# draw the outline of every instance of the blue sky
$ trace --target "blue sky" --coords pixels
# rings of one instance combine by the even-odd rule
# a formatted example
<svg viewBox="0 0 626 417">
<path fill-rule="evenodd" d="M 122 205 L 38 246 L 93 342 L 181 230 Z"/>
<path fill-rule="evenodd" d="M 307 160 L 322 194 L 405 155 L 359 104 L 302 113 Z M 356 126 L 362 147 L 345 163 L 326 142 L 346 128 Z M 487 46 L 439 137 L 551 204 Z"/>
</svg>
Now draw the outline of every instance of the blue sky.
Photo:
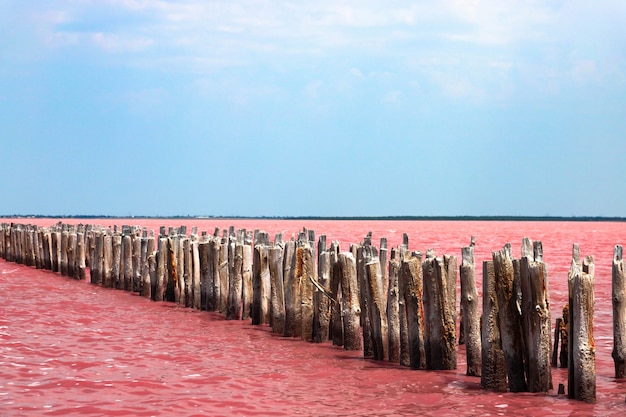
<svg viewBox="0 0 626 417">
<path fill-rule="evenodd" d="M 0 3 L 0 130 L 3 178 L 0 182 L 0 214 L 213 215 L 265 216 L 493 215 L 626 216 L 626 2 L 620 1 L 325 1 L 74 0 L 44 1 L 5 0 Z"/>
</svg>

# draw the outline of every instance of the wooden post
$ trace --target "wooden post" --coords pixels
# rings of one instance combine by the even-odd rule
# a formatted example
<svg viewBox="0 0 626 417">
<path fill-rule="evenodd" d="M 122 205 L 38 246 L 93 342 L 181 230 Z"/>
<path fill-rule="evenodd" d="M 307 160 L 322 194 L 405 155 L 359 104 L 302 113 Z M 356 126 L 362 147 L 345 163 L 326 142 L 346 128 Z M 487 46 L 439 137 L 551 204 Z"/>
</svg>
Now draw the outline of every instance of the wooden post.
<svg viewBox="0 0 626 417">
<path fill-rule="evenodd" d="M 141 275 L 141 238 L 134 234 L 131 236 L 132 242 L 132 260 L 133 286 L 132 290 L 135 292 L 141 292 L 141 287 L 143 283 Z"/>
<path fill-rule="evenodd" d="M 343 345 L 345 350 L 361 350 L 362 346 L 360 328 L 359 324 L 361 311 L 359 302 L 356 263 L 354 256 L 350 252 L 339 253 L 339 262 L 341 266 L 342 280 L 341 279 L 342 299 L 342 303 L 344 330 L 343 334 L 344 343 Z"/>
<path fill-rule="evenodd" d="M 208 306 L 207 303 L 209 298 L 209 294 L 212 293 L 212 284 L 209 280 L 209 271 L 210 267 L 209 252 L 211 248 L 211 244 L 210 240 L 207 240 L 199 242 L 199 251 L 200 273 L 200 277 L 202 297 L 202 310 L 208 310 Z"/>
<path fill-rule="evenodd" d="M 230 283 L 229 284 L 228 305 L 226 315 L 226 320 L 241 320 L 242 312 L 242 286 L 243 280 L 242 276 L 243 266 L 243 243 L 236 243 L 235 246 L 233 261 L 234 264 L 232 269 L 229 274 Z"/>
<path fill-rule="evenodd" d="M 387 308 L 386 312 L 387 316 L 388 334 L 388 357 L 390 362 L 398 363 L 400 359 L 400 333 L 399 310 L 399 295 L 398 278 L 400 267 L 400 262 L 394 258 L 389 261 L 389 279 L 387 297 Z"/>
<path fill-rule="evenodd" d="M 197 235 L 192 234 L 191 250 L 192 270 L 192 299 L 193 301 L 191 306 L 196 309 L 201 310 L 201 299 L 200 276 L 199 246 Z"/>
<path fill-rule="evenodd" d="M 626 277 L 622 253 L 622 246 L 616 245 L 614 249 L 614 255 L 612 265 L 612 295 L 613 317 L 613 331 L 614 345 L 612 355 L 615 367 L 615 378 L 624 378 L 626 375 L 626 285 L 625 281 Z"/>
<path fill-rule="evenodd" d="M 517 306 L 517 293 L 514 288 L 515 273 L 512 261 L 510 243 L 501 250 L 493 253 L 493 260 L 498 301 L 498 322 L 507 372 L 509 391 L 514 392 L 528 391 L 528 387 L 525 379 L 524 348 L 521 327 L 521 316 Z"/>
<path fill-rule="evenodd" d="M 573 398 L 577 400 L 595 404 L 596 395 L 595 344 L 593 334 L 594 297 L 594 262 L 592 256 L 586 256 L 581 270 L 576 263 L 572 261 L 573 296 L 573 303 L 571 307 L 573 317 L 570 336 L 573 340 L 573 360 L 568 369 L 568 373 L 573 373 Z"/>
<path fill-rule="evenodd" d="M 296 278 L 300 283 L 300 302 L 302 326 L 302 332 L 301 336 L 302 340 L 313 341 L 313 318 L 314 314 L 313 297 L 313 281 L 315 277 L 313 255 L 313 251 L 310 245 L 307 241 L 301 241 L 296 248 Z"/>
<path fill-rule="evenodd" d="M 329 296 L 331 296 L 330 275 L 331 271 L 330 258 L 330 252 L 324 251 L 318 252 L 318 284 L 324 291 L 317 288 L 314 291 L 314 319 L 313 338 L 315 342 L 325 342 L 329 339 L 331 312 L 331 305 L 333 302 Z"/>
<path fill-rule="evenodd" d="M 338 241 L 332 241 L 331 243 L 329 252 L 330 256 L 329 260 L 330 266 L 330 280 L 331 294 L 334 300 L 331 304 L 330 334 L 333 346 L 343 346 L 343 326 L 341 294 L 341 278 L 342 280 L 341 267 L 339 260 L 340 246 Z"/>
<path fill-rule="evenodd" d="M 50 234 L 51 236 L 51 258 L 52 272 L 59 272 L 60 248 L 60 233 L 54 229 Z M 8 253 L 9 255 L 7 260 L 12 261 L 15 259 L 13 255 L 14 248 L 13 241 L 12 243 L 14 233 L 11 228 L 11 233 L 8 246 Z M 90 275 L 93 276 L 91 272 L 91 265 L 90 268 Z"/>
<path fill-rule="evenodd" d="M 219 292 L 221 287 L 220 282 L 220 276 L 219 272 L 220 266 L 220 262 L 221 242 L 219 237 L 213 237 L 210 242 L 209 253 L 209 271 L 208 269 L 209 277 L 208 287 L 207 310 L 210 311 L 214 311 L 218 310 L 219 305 Z"/>
<path fill-rule="evenodd" d="M 60 248 L 61 252 L 60 269 L 61 275 L 66 276 L 68 275 L 68 240 L 69 234 L 67 230 L 61 231 L 61 244 Z"/>
<path fill-rule="evenodd" d="M 252 317 L 252 325 L 269 324 L 269 302 L 271 294 L 270 277 L 268 261 L 268 247 L 264 244 L 257 244 L 254 248 L 253 275 L 253 294 Z"/>
<path fill-rule="evenodd" d="M 76 270 L 75 279 L 82 280 L 86 278 L 85 248 L 84 233 L 80 232 L 77 235 L 77 256 L 78 262 Z M 46 247 L 48 242 L 45 236 L 44 238 L 44 255 L 46 252 Z M 49 258 L 49 248 L 47 252 Z M 46 263 L 48 263 L 48 259 L 46 259 Z M 48 235 L 47 232 L 44 236 Z"/>
<path fill-rule="evenodd" d="M 193 302 L 192 285 L 192 263 L 191 242 L 189 238 L 185 237 L 182 239 L 183 257 L 184 261 L 183 276 L 180 301 L 182 306 L 183 305 L 186 307 L 192 307 Z"/>
<path fill-rule="evenodd" d="M 222 237 L 219 254 L 219 267 L 218 271 L 219 275 L 219 280 L 216 282 L 219 284 L 219 288 L 216 293 L 217 299 L 217 308 L 220 313 L 225 314 L 226 312 L 228 301 L 228 289 L 230 278 L 230 270 L 228 257 L 229 249 L 229 236 Z"/>
<path fill-rule="evenodd" d="M 481 321 L 481 354 L 482 358 L 481 379 L 481 385 L 484 389 L 499 392 L 504 392 L 507 390 L 506 369 L 504 356 L 498 322 L 498 298 L 496 292 L 496 282 L 493 261 L 483 261 L 483 311 Z"/>
<path fill-rule="evenodd" d="M 287 337 L 301 337 L 302 333 L 302 325 L 300 303 L 300 282 L 296 275 L 296 264 L 295 241 L 292 239 L 285 243 L 283 271 L 285 299 L 285 327 L 283 335 Z"/>
<path fill-rule="evenodd" d="M 242 250 L 242 319 L 247 319 L 251 317 L 251 311 L 253 295 L 252 280 L 252 275 L 253 253 L 251 239 L 245 238 Z"/>
<path fill-rule="evenodd" d="M 91 275 L 91 284 L 102 285 L 102 271 L 103 249 L 103 231 L 95 231 L 94 236 L 94 251 L 93 255 L 91 259 L 90 271 Z"/>
<path fill-rule="evenodd" d="M 112 281 L 112 237 L 109 233 L 103 234 L 103 258 L 102 265 L 103 269 L 102 274 L 102 285 L 106 287 L 114 287 L 114 283 Z"/>
<path fill-rule="evenodd" d="M 156 282 L 156 267 L 155 244 L 155 238 L 153 232 L 146 240 L 146 245 L 144 265 L 142 274 L 143 286 L 141 295 L 147 298 L 152 298 L 152 292 Z"/>
<path fill-rule="evenodd" d="M 456 270 L 456 261 L 455 257 L 438 258 L 433 255 L 427 257 L 423 265 L 423 273 L 424 293 L 423 298 L 425 330 L 426 369 L 443 370 L 456 369 L 456 334 L 455 307 L 452 301 L 457 297 L 452 297 L 452 292 L 456 293 L 455 279 L 449 279 L 449 270 L 448 266 L 451 261 L 455 265 L 452 269 Z"/>
<path fill-rule="evenodd" d="M 417 252 L 404 258 L 401 262 L 399 278 L 399 295 L 404 305 L 399 305 L 401 321 L 403 315 L 406 320 L 406 336 L 407 344 L 402 343 L 404 330 L 402 324 L 400 328 L 401 334 L 401 364 L 403 364 L 404 349 L 408 349 L 409 364 L 412 369 L 426 369 L 425 336 L 425 317 L 423 301 L 423 272 L 422 257 L 421 253 Z"/>
<path fill-rule="evenodd" d="M 160 237 L 158 241 L 158 248 L 156 262 L 156 280 L 152 298 L 155 301 L 163 301 L 168 272 L 169 250 L 168 242 L 169 238 L 165 237 Z"/>
<path fill-rule="evenodd" d="M 122 247 L 123 257 L 122 261 L 123 265 L 123 289 L 126 291 L 133 291 L 133 283 L 132 260 L 132 244 L 130 235 L 127 234 L 122 237 Z"/>
<path fill-rule="evenodd" d="M 480 376 L 482 366 L 480 324 L 480 319 L 478 311 L 478 294 L 475 277 L 475 269 L 474 246 L 462 247 L 462 261 L 460 270 L 461 292 L 461 306 L 463 330 L 466 348 L 467 366 L 466 374 L 469 376 Z"/>
<path fill-rule="evenodd" d="M 372 339 L 373 356 L 375 360 L 385 360 L 388 356 L 388 329 L 386 311 L 386 300 L 383 294 L 382 275 L 379 258 L 374 256 L 366 265 L 367 296 L 368 300 Z"/>
<path fill-rule="evenodd" d="M 68 254 L 68 277 L 75 277 L 76 260 L 77 240 L 77 236 L 75 231 L 70 231 L 68 235 L 68 246 L 67 250 Z M 40 263 L 37 255 L 36 264 L 40 269 Z M 33 237 L 35 238 L 34 244 L 37 244 L 37 234 L 35 233 Z M 38 250 L 36 253 L 38 254 Z"/>
<path fill-rule="evenodd" d="M 123 289 L 123 282 L 122 255 L 122 237 L 118 232 L 114 232 L 112 239 L 112 272 L 111 270 L 112 278 L 112 287 L 118 289 Z"/>
<path fill-rule="evenodd" d="M 528 391 L 533 392 L 548 392 L 552 387 L 551 369 L 550 365 L 551 345 L 550 337 L 551 327 L 548 293 L 548 283 L 547 268 L 543 262 L 535 261 L 525 255 L 521 260 L 521 286 L 523 290 L 522 297 L 522 318 L 528 323 L 524 337 L 526 348 Z"/>
<path fill-rule="evenodd" d="M 284 248 L 279 244 L 275 244 L 269 248 L 268 258 L 269 264 L 270 279 L 271 301 L 270 308 L 272 320 L 272 332 L 280 334 L 284 334 L 285 328 L 285 303 L 283 273 L 283 258 Z"/>
<path fill-rule="evenodd" d="M 361 322 L 363 337 L 363 347 L 364 357 L 373 357 L 373 350 L 369 309 L 367 297 L 367 289 L 366 264 L 372 259 L 373 253 L 373 249 L 371 243 L 371 231 L 365 239 L 364 244 L 357 247 L 356 249 L 357 275 L 359 300 L 361 311 Z"/>
</svg>

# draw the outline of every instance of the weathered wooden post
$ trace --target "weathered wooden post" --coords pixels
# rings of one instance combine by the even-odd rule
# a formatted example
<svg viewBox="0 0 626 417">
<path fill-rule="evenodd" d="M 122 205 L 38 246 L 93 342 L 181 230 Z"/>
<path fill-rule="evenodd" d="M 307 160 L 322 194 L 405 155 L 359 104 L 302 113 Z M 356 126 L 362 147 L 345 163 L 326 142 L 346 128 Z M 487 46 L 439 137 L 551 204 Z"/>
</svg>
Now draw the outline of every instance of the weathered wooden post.
<svg viewBox="0 0 626 417">
<path fill-rule="evenodd" d="M 302 333 L 302 325 L 300 303 L 300 282 L 296 275 L 296 264 L 295 241 L 292 239 L 285 243 L 283 270 L 285 301 L 285 327 L 283 335 L 287 337 L 301 337 Z"/>
<path fill-rule="evenodd" d="M 254 248 L 253 275 L 253 294 L 252 317 L 252 325 L 269 324 L 269 312 L 271 291 L 269 267 L 268 262 L 268 247 L 264 244 L 257 244 Z"/>
<path fill-rule="evenodd" d="M 272 332 L 280 334 L 284 334 L 285 328 L 285 305 L 283 271 L 283 257 L 284 249 L 281 244 L 275 244 L 269 248 L 268 258 L 269 264 L 271 300 L 270 309 L 272 320 Z"/>
<path fill-rule="evenodd" d="M 243 243 L 236 243 L 235 247 L 233 260 L 234 264 L 232 269 L 229 274 L 230 283 L 229 284 L 228 305 L 226 315 L 226 320 L 241 320 L 242 312 L 242 288 L 243 280 L 242 276 L 243 266 Z"/>
<path fill-rule="evenodd" d="M 296 278 L 300 283 L 300 300 L 302 327 L 302 332 L 301 336 L 302 340 L 313 341 L 313 318 L 314 314 L 313 295 L 313 280 L 316 280 L 315 276 L 313 255 L 313 251 L 308 241 L 300 241 L 296 249 Z"/>
<path fill-rule="evenodd" d="M 388 357 L 390 362 L 398 363 L 400 359 L 400 332 L 399 309 L 399 293 L 398 278 L 400 267 L 400 262 L 395 258 L 394 249 L 392 249 L 392 259 L 389 261 L 387 303 L 387 310 L 386 310 L 388 330 Z"/>
<path fill-rule="evenodd" d="M 50 231 L 51 243 L 51 258 L 52 272 L 59 272 L 60 247 L 60 233 L 55 230 Z M 12 261 L 15 259 L 13 255 L 14 250 L 13 239 L 13 231 L 11 231 L 10 240 L 8 246 L 8 252 L 9 256 L 7 260 Z M 90 276 L 91 274 L 91 264 L 90 266 Z"/>
<path fill-rule="evenodd" d="M 133 286 L 132 291 L 137 292 L 141 292 L 141 287 L 143 283 L 141 275 L 141 269 L 142 265 L 141 260 L 141 238 L 137 235 L 134 232 L 131 236 L 132 242 L 132 264 L 133 282 Z"/>
<path fill-rule="evenodd" d="M 456 323 L 455 305 L 456 293 L 456 258 L 448 256 L 441 258 L 436 258 L 430 250 L 423 264 L 423 278 L 424 292 L 423 296 L 425 331 L 425 342 L 426 368 L 440 370 L 456 369 L 457 358 Z M 454 265 L 449 267 L 450 262 Z"/>
<path fill-rule="evenodd" d="M 68 242 L 69 234 L 67 230 L 63 230 L 61 233 L 61 256 L 60 265 L 61 275 L 66 276 L 68 275 Z"/>
<path fill-rule="evenodd" d="M 152 294 L 152 299 L 155 301 L 163 301 L 168 272 L 169 249 L 168 238 L 166 237 L 160 237 L 158 241 L 158 247 L 156 263 L 156 280 L 154 290 Z"/>
<path fill-rule="evenodd" d="M 317 282 L 319 287 L 314 290 L 314 315 L 313 336 L 314 342 L 325 342 L 329 339 L 331 312 L 331 305 L 333 301 L 330 297 L 332 296 L 331 292 L 330 279 L 331 268 L 330 261 L 330 252 L 323 250 L 318 252 L 318 278 Z"/>
<path fill-rule="evenodd" d="M 525 378 L 524 353 L 524 347 L 521 329 L 521 316 L 517 304 L 517 292 L 514 286 L 515 271 L 514 270 L 510 244 L 506 244 L 503 249 L 492 254 L 493 260 L 497 295 L 498 299 L 498 322 L 507 372 L 509 391 L 514 392 L 520 392 L 529 390 Z"/>
<path fill-rule="evenodd" d="M 155 244 L 155 237 L 152 231 L 151 234 L 146 240 L 146 246 L 144 263 L 142 275 L 143 284 L 141 296 L 152 299 L 152 292 L 156 282 L 156 267 Z"/>
<path fill-rule="evenodd" d="M 76 259 L 77 241 L 77 237 L 76 232 L 73 230 L 68 233 L 68 246 L 67 250 L 68 254 L 68 277 L 75 277 Z M 39 263 L 36 259 L 36 264 L 40 264 Z M 33 236 L 36 237 L 36 234 Z"/>
<path fill-rule="evenodd" d="M 378 257 L 373 257 L 366 265 L 367 296 L 369 309 L 373 354 L 374 360 L 385 360 L 388 356 L 388 329 L 386 311 L 386 299 L 383 294 L 382 273 Z"/>
<path fill-rule="evenodd" d="M 104 231 L 95 231 L 93 236 L 94 240 L 94 250 L 90 265 L 91 281 L 92 284 L 101 285 L 102 283 L 102 272 L 103 264 L 102 266 L 103 254 L 103 235 Z"/>
<path fill-rule="evenodd" d="M 102 285 L 106 287 L 115 287 L 112 278 L 112 237 L 109 233 L 103 234 L 103 258 L 102 265 L 103 269 L 102 274 Z"/>
<path fill-rule="evenodd" d="M 228 257 L 229 249 L 229 237 L 225 234 L 221 241 L 219 255 L 219 263 L 218 267 L 219 279 L 217 282 L 219 285 L 219 289 L 216 293 L 217 299 L 217 308 L 220 313 L 225 314 L 226 312 L 228 301 L 228 289 L 230 278 L 230 270 Z"/>
<path fill-rule="evenodd" d="M 614 345 L 612 355 L 615 367 L 615 378 L 624 378 L 626 375 L 626 284 L 625 282 L 626 276 L 621 245 L 616 245 L 614 249 L 614 253 L 612 265 L 612 295 L 613 317 L 613 333 Z"/>
<path fill-rule="evenodd" d="M 86 278 L 85 248 L 84 233 L 80 232 L 77 235 L 77 261 L 78 259 L 77 267 L 75 271 L 75 279 L 82 280 Z M 46 252 L 45 248 L 48 242 L 44 236 L 44 253 Z M 49 258 L 46 261 L 46 265 L 49 261 Z M 49 249 L 47 252 L 49 257 Z"/>
<path fill-rule="evenodd" d="M 573 386 L 568 387 L 568 394 L 571 398 L 589 403 L 595 403 L 596 395 L 595 345 L 593 333 L 594 297 L 594 261 L 592 256 L 586 256 L 581 269 L 575 261 L 572 262 L 571 275 L 573 292 L 572 297 L 573 303 L 571 307 L 572 313 L 571 331 L 570 336 L 573 340 L 573 353 L 572 362 L 568 368 L 568 376 L 571 372 L 573 379 Z"/>
<path fill-rule="evenodd" d="M 196 235 L 192 234 L 191 250 L 192 270 L 192 287 L 193 301 L 191 306 L 196 309 L 201 310 L 201 297 L 200 274 L 199 247 L 199 242 Z"/>
<path fill-rule="evenodd" d="M 342 299 L 343 321 L 344 326 L 343 339 L 343 345 L 345 350 L 361 350 L 362 346 L 360 327 L 359 323 L 360 319 L 361 311 L 359 303 L 356 262 L 352 253 L 346 252 L 339 254 L 339 262 L 341 266 L 342 280 L 341 279 Z"/>
<path fill-rule="evenodd" d="M 367 297 L 367 290 L 366 265 L 372 258 L 375 254 L 375 248 L 372 247 L 371 242 L 371 231 L 365 238 L 363 244 L 356 248 L 357 276 L 360 306 L 361 310 L 361 322 L 363 337 L 363 347 L 364 357 L 373 357 L 373 349 L 369 308 Z"/>
<path fill-rule="evenodd" d="M 330 333 L 331 331 L 332 344 L 336 346 L 343 346 L 343 323 L 342 312 L 341 289 L 341 278 L 342 280 L 341 267 L 339 260 L 340 246 L 338 241 L 332 241 L 330 247 L 329 252 L 330 256 L 329 260 L 330 266 L 330 282 L 331 294 L 334 300 L 331 304 Z"/>
<path fill-rule="evenodd" d="M 199 253 L 200 271 L 200 275 L 202 298 L 201 300 L 202 310 L 208 310 L 208 306 L 207 303 L 209 298 L 209 294 L 212 293 L 212 282 L 209 281 L 209 274 L 210 266 L 209 254 L 211 243 L 209 239 L 205 237 L 203 241 L 199 242 Z"/>
<path fill-rule="evenodd" d="M 507 389 L 506 370 L 504 355 L 498 323 L 498 298 L 496 292 L 496 282 L 493 261 L 483 261 L 483 310 L 481 320 L 481 360 L 482 364 L 481 373 L 481 386 L 485 389 L 504 393 Z"/>
<path fill-rule="evenodd" d="M 402 301 L 399 306 L 400 312 L 399 316 L 401 321 L 400 332 L 401 332 L 401 364 L 404 364 L 403 357 L 409 356 L 409 366 L 413 369 L 426 369 L 425 336 L 425 317 L 423 301 L 423 273 L 422 256 L 420 252 L 415 252 L 408 256 L 404 257 L 401 261 L 399 277 L 399 294 Z M 402 323 L 403 316 L 406 321 L 406 337 L 402 334 L 405 332 Z M 408 355 L 402 352 L 408 348 Z M 403 343 L 402 339 L 406 339 L 407 343 Z"/>
<path fill-rule="evenodd" d="M 126 291 L 133 291 L 133 283 L 132 260 L 132 245 L 131 238 L 129 234 L 125 234 L 122 239 L 123 265 L 123 289 Z"/>
<path fill-rule="evenodd" d="M 253 295 L 252 280 L 253 248 L 251 239 L 247 235 L 242 248 L 242 257 L 243 255 L 242 264 L 242 319 L 247 319 L 251 317 L 251 311 Z"/>
<path fill-rule="evenodd" d="M 467 367 L 466 374 L 470 376 L 481 376 L 482 360 L 480 326 L 480 319 L 478 311 L 478 294 L 475 277 L 475 269 L 474 246 L 462 247 L 462 260 L 460 270 L 461 292 L 461 304 L 462 320 L 464 339 L 466 347 Z"/>
</svg>

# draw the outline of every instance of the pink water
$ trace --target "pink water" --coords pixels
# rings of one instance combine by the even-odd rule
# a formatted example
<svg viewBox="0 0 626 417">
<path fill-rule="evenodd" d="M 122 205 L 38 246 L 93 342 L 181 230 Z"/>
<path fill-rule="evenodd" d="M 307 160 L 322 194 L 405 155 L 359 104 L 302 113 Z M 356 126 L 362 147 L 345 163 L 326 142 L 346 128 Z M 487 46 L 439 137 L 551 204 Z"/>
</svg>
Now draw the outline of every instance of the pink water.
<svg viewBox="0 0 626 417">
<path fill-rule="evenodd" d="M 451 415 L 625 415 L 626 381 L 615 381 L 612 361 L 611 268 L 613 246 L 626 241 L 626 223 L 576 222 L 481 222 L 361 221 L 206 220 L 183 221 L 118 219 L 89 221 L 103 225 L 139 224 L 158 231 L 158 226 L 194 225 L 212 234 L 214 227 L 258 228 L 273 234 L 282 230 L 288 236 L 306 227 L 341 242 L 343 251 L 349 242 L 358 243 L 369 230 L 373 232 L 374 241 L 387 236 L 390 248 L 401 241 L 403 231 L 409 235 L 410 249 L 460 255 L 460 248 L 468 244 L 471 235 L 476 236 L 477 266 L 508 242 L 513 244 L 514 255 L 519 253 L 522 236 L 543 241 L 544 257 L 549 269 L 552 322 L 559 315 L 566 297 L 566 278 L 573 242 L 580 243 L 582 255 L 594 254 L 596 262 L 596 310 L 594 328 L 597 350 L 597 404 L 589 405 L 555 394 L 559 383 L 567 384 L 566 370 L 553 369 L 554 391 L 547 394 L 490 393 L 480 389 L 479 378 L 465 376 L 464 348 L 459 349 L 459 369 L 452 371 L 414 371 L 392 364 L 363 359 L 359 352 L 346 352 L 327 343 L 315 344 L 273 335 L 266 326 L 253 326 L 248 322 L 225 321 L 221 315 L 181 308 L 171 303 L 156 303 L 126 292 L 98 287 L 49 272 L 0 261 L 0 416 L 79 415 L 128 416 L 217 415 Z M 37 219 L 39 225 L 50 225 L 58 220 Z"/>
</svg>

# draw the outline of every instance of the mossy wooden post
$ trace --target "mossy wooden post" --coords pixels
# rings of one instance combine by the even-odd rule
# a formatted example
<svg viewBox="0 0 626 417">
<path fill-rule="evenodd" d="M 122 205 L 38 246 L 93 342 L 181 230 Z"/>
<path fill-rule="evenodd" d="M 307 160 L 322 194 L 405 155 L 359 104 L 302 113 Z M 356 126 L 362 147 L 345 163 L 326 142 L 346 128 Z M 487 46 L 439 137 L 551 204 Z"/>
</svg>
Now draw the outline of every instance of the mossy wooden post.
<svg viewBox="0 0 626 417">
<path fill-rule="evenodd" d="M 133 282 L 132 259 L 132 243 L 131 238 L 129 234 L 125 234 L 122 239 L 122 249 L 123 257 L 122 261 L 123 267 L 122 269 L 123 273 L 123 289 L 126 291 L 133 291 Z"/>
<path fill-rule="evenodd" d="M 387 295 L 387 310 L 386 310 L 388 330 L 388 358 L 390 362 L 398 363 L 400 359 L 400 332 L 399 309 L 399 295 L 398 278 L 400 267 L 400 262 L 395 258 L 393 254 L 394 249 L 392 249 L 392 256 L 394 259 L 389 260 L 389 266 L 388 271 L 389 279 Z"/>
<path fill-rule="evenodd" d="M 374 256 L 366 265 L 366 271 L 367 293 L 372 338 L 373 358 L 376 360 L 384 360 L 388 358 L 388 328 L 386 312 L 386 299 L 383 292 L 384 287 L 382 284 L 382 273 L 379 258 Z"/>
<path fill-rule="evenodd" d="M 352 253 L 348 252 L 339 253 L 339 262 L 341 267 L 342 281 L 341 279 L 342 299 L 343 321 L 344 326 L 343 337 L 343 346 L 345 350 L 362 350 L 362 345 L 360 327 L 360 318 L 361 312 L 357 287 L 358 289 L 356 262 Z"/>
<path fill-rule="evenodd" d="M 329 250 L 330 276 L 330 282 L 331 294 L 334 300 L 331 304 L 330 335 L 334 346 L 343 346 L 343 324 L 341 302 L 341 266 L 339 262 L 340 245 L 338 241 L 332 241 Z"/>
<path fill-rule="evenodd" d="M 573 313 L 571 332 L 570 336 L 573 340 L 573 359 L 568 369 L 573 375 L 573 387 L 568 387 L 573 393 L 573 399 L 589 403 L 595 403 L 596 397 L 595 343 L 593 333 L 594 297 L 594 261 L 592 256 L 586 256 L 581 269 L 573 260 L 571 272 L 573 283 L 572 305 L 571 309 Z"/>
<path fill-rule="evenodd" d="M 437 258 L 430 250 L 423 264 L 423 297 L 425 332 L 426 369 L 443 370 L 456 369 L 456 346 L 456 326 L 453 301 L 456 297 L 452 297 L 452 292 L 456 293 L 456 286 L 452 287 L 453 279 L 449 279 L 448 265 L 450 261 L 456 266 L 456 261 L 454 257 Z"/>
<path fill-rule="evenodd" d="M 283 270 L 285 301 L 285 326 L 283 335 L 287 337 L 301 337 L 302 333 L 302 325 L 300 303 L 300 284 L 299 280 L 296 276 L 296 264 L 295 241 L 292 239 L 285 243 L 284 257 L 283 262 Z"/>
<path fill-rule="evenodd" d="M 192 307 L 199 310 L 201 309 L 201 296 L 200 273 L 199 248 L 199 242 L 196 235 L 192 235 L 191 249 L 192 269 L 192 288 L 193 300 Z"/>
<path fill-rule="evenodd" d="M 514 392 L 528 391 L 528 386 L 525 378 L 524 347 L 521 329 L 521 316 L 517 306 L 517 294 L 514 288 L 515 271 L 514 270 L 510 244 L 507 244 L 502 250 L 492 253 L 498 301 L 498 322 L 507 372 L 509 391 Z"/>
<path fill-rule="evenodd" d="M 551 366 L 551 325 L 548 295 L 548 282 L 547 269 L 544 263 L 533 260 L 525 255 L 521 260 L 521 286 L 523 291 L 522 296 L 522 317 L 528 324 L 524 338 L 526 346 L 526 352 L 528 391 L 533 392 L 548 392 L 552 387 Z"/>
<path fill-rule="evenodd" d="M 626 276 L 623 259 L 622 246 L 617 244 L 614 249 L 614 253 L 612 265 L 612 296 L 613 318 L 613 346 L 612 357 L 614 361 L 615 369 L 615 378 L 620 379 L 626 377 L 626 284 L 625 282 Z"/>
<path fill-rule="evenodd" d="M 75 271 L 75 279 L 84 280 L 86 276 L 85 250 L 84 233 L 80 232 L 77 235 L 77 267 Z M 44 240 L 44 245 L 48 244 Z"/>
<path fill-rule="evenodd" d="M 230 281 L 229 286 L 228 305 L 226 315 L 226 320 L 241 320 L 242 312 L 242 286 L 243 280 L 242 276 L 243 268 L 243 243 L 235 243 L 235 247 L 233 257 L 233 262 L 234 264 L 229 276 Z"/>
<path fill-rule="evenodd" d="M 272 332 L 279 334 L 284 334 L 285 328 L 285 305 L 283 271 L 283 257 L 284 249 L 281 244 L 275 244 L 269 248 L 269 264 L 271 292 L 271 307 L 270 309 L 272 317 Z"/>
<path fill-rule="evenodd" d="M 400 312 L 399 316 L 401 320 L 403 315 L 406 320 L 406 345 L 402 342 L 404 330 L 402 324 L 400 328 L 401 334 L 401 364 L 403 364 L 407 355 L 409 359 L 409 366 L 413 369 L 426 369 L 425 338 L 425 315 L 423 301 L 423 274 L 422 255 L 418 251 L 401 260 L 399 275 L 399 295 L 403 303 L 400 303 L 399 309 L 405 309 L 404 313 Z M 403 352 L 404 349 L 408 349 L 408 355 Z"/>
<path fill-rule="evenodd" d="M 507 391 L 506 370 L 504 355 L 498 323 L 498 298 L 496 292 L 496 281 L 493 261 L 483 261 L 483 289 L 482 293 L 483 301 L 483 310 L 481 320 L 481 354 L 482 358 L 481 362 L 482 366 L 481 371 L 481 386 L 487 390 L 499 392 L 503 392 Z"/>
<path fill-rule="evenodd" d="M 466 346 L 466 357 L 467 369 L 466 374 L 469 376 L 480 376 L 482 366 L 480 324 L 480 319 L 478 311 L 478 294 L 475 277 L 475 267 L 474 246 L 470 245 L 462 248 L 462 260 L 460 270 L 461 292 L 461 305 L 463 332 Z"/>
<path fill-rule="evenodd" d="M 156 261 L 156 279 L 153 293 L 151 298 L 155 301 L 163 301 L 168 272 L 169 251 L 168 242 L 169 238 L 165 237 L 160 237 L 158 241 L 158 247 Z"/>
<path fill-rule="evenodd" d="M 102 285 L 105 287 L 114 287 L 114 284 L 112 280 L 112 236 L 108 233 L 103 234 L 103 258 L 102 265 L 103 269 L 102 274 Z"/>
</svg>

